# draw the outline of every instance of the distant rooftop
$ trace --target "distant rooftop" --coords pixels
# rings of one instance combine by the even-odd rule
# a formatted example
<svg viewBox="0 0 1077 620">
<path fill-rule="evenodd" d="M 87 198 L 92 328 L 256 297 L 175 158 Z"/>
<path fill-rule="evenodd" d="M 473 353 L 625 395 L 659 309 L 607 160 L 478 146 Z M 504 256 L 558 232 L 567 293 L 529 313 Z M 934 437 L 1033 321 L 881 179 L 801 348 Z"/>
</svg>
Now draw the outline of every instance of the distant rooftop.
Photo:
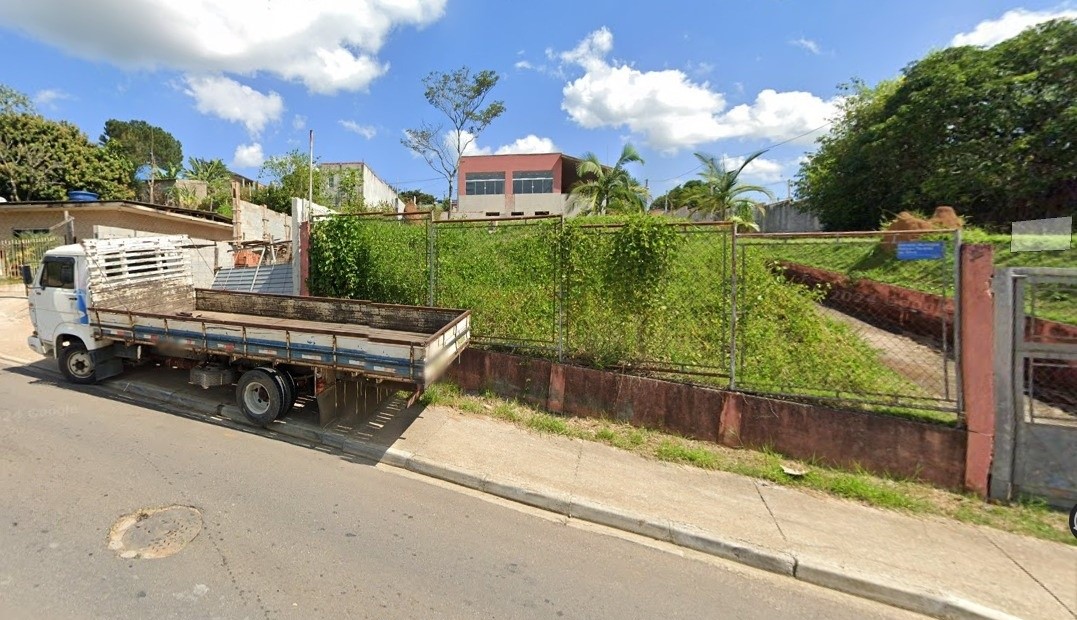
<svg viewBox="0 0 1077 620">
<path fill-rule="evenodd" d="M 40 208 L 53 209 L 64 209 L 75 210 L 82 208 L 96 206 L 123 205 L 130 205 L 148 208 L 168 213 L 173 213 L 213 221 L 225 223 L 231 223 L 232 219 L 214 212 L 126 200 L 73 201 L 64 200 L 62 201 L 32 201 L 6 202 L 0 203 L 0 210 Z"/>
</svg>

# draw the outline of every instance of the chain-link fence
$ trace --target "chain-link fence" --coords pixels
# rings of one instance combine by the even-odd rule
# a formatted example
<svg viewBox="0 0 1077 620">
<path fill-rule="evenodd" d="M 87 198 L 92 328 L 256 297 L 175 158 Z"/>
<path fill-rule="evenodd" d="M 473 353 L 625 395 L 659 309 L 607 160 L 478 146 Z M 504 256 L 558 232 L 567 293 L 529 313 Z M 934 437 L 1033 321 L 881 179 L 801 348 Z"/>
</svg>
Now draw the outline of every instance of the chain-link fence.
<svg viewBox="0 0 1077 620">
<path fill-rule="evenodd" d="M 792 398 L 808 398 L 864 407 L 952 414 L 960 410 L 959 362 L 954 354 L 957 232 L 772 235 L 736 233 L 730 224 L 668 222 L 655 218 L 594 222 L 553 217 L 438 221 L 423 213 L 417 216 L 339 217 L 318 221 L 312 233 L 311 289 L 315 294 L 471 309 L 474 342 L 586 364 Z"/>
<path fill-rule="evenodd" d="M 562 262 L 559 239 L 563 222 L 560 217 L 536 217 L 511 220 L 446 220 L 432 223 L 429 250 L 431 305 L 472 309 L 472 328 L 475 342 L 533 350 L 546 354 L 557 354 L 561 345 L 561 280 Z"/>
<path fill-rule="evenodd" d="M 893 405 L 945 411 L 960 410 L 959 370 L 955 344 L 957 278 L 956 259 L 960 238 L 959 231 L 932 232 L 912 231 L 881 233 L 738 234 L 738 261 L 743 266 L 762 261 L 784 284 L 801 286 L 816 299 L 820 333 L 834 349 L 843 349 L 847 364 L 821 364 L 819 371 L 799 376 L 773 367 L 773 360 L 761 360 L 749 334 L 739 337 L 737 386 L 753 391 L 791 395 L 808 394 L 845 401 L 852 400 L 871 405 Z M 744 317 L 740 330 L 750 332 L 758 318 L 752 308 L 759 296 L 745 289 L 738 314 Z"/>
</svg>

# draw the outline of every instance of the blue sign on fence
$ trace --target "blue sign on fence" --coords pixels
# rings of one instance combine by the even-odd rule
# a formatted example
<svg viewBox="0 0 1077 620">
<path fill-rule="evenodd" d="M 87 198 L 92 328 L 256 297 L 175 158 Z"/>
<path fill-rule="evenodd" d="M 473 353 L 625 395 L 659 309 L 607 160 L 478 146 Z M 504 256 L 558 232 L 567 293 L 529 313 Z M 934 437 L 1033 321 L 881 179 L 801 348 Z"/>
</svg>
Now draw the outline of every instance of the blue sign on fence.
<svg viewBox="0 0 1077 620">
<path fill-rule="evenodd" d="M 944 242 L 898 242 L 897 247 L 897 260 L 935 260 L 942 259 L 944 255 Z"/>
</svg>

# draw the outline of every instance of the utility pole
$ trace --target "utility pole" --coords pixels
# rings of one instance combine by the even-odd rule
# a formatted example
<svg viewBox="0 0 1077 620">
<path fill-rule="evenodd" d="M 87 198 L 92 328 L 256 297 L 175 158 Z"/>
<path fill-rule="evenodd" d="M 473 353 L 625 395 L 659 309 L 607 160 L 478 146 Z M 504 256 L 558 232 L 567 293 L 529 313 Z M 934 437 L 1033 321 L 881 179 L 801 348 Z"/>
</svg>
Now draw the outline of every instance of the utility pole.
<svg viewBox="0 0 1077 620">
<path fill-rule="evenodd" d="M 156 204 L 155 195 L 155 173 L 156 169 L 154 149 L 154 136 L 151 131 L 150 165 L 151 165 L 149 184 L 149 202 L 152 204 Z"/>
<path fill-rule="evenodd" d="M 313 162 L 314 144 L 314 134 L 313 130 L 309 130 L 309 158 L 308 181 L 308 209 L 313 203 L 313 172 L 314 166 Z"/>
</svg>

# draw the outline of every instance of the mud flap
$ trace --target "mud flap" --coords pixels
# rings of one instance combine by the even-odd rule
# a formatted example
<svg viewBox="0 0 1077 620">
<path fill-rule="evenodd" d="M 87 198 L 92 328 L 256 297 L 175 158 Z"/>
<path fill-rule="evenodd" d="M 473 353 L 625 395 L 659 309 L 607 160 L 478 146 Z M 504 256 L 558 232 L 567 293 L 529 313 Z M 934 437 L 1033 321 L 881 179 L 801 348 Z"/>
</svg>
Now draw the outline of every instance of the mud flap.
<svg viewBox="0 0 1077 620">
<path fill-rule="evenodd" d="M 124 369 L 122 359 L 116 356 L 116 350 L 114 345 L 94 350 L 89 352 L 94 364 L 96 375 L 98 381 L 122 374 Z"/>
</svg>

